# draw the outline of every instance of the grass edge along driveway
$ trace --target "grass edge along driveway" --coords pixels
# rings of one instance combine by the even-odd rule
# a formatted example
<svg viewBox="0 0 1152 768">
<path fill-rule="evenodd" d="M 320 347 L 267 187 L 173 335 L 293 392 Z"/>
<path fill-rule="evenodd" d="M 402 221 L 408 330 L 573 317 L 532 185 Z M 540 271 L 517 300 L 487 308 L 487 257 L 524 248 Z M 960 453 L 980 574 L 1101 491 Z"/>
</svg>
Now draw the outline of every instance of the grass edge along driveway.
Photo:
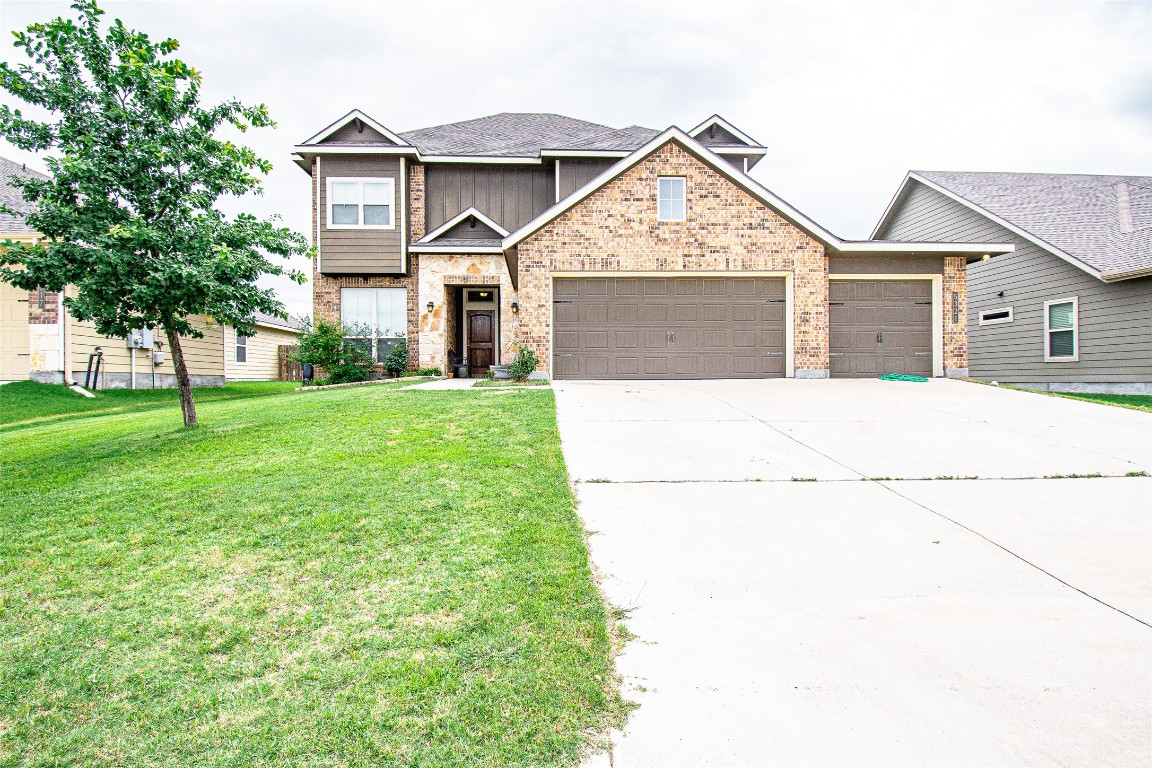
<svg viewBox="0 0 1152 768">
<path fill-rule="evenodd" d="M 203 403 L 201 428 L 184 431 L 173 407 L 10 429 L 0 444 L 0 765 L 426 766 L 571 766 L 624 712 L 614 681 L 610 619 L 593 579 L 562 456 L 552 393 L 509 391 L 421 392 L 386 386 Z"/>
</svg>

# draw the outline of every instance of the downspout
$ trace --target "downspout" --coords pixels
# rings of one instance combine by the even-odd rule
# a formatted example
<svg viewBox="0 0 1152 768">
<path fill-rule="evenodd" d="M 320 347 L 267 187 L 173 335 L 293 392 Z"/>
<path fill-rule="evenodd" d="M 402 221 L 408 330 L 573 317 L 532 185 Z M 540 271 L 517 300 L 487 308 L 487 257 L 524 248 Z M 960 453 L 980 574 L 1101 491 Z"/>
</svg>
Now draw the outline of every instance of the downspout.
<svg viewBox="0 0 1152 768">
<path fill-rule="evenodd" d="M 133 347 L 129 349 L 130 355 L 130 365 L 131 389 L 136 390 L 136 348 Z"/>
<path fill-rule="evenodd" d="M 66 325 L 67 321 L 63 304 L 64 292 L 62 289 L 57 295 L 57 316 L 59 327 L 59 332 L 60 368 L 62 376 L 62 383 L 69 386 L 71 382 L 69 359 L 67 355 L 67 342 Z"/>
</svg>

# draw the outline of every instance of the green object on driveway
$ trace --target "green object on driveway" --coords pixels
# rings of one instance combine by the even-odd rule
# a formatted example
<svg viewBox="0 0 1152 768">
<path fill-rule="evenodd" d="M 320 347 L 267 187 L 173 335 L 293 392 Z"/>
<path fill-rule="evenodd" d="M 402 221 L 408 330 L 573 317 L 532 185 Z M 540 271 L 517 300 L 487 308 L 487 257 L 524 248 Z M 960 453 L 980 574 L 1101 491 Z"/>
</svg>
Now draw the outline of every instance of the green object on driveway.
<svg viewBox="0 0 1152 768">
<path fill-rule="evenodd" d="M 893 373 L 878 376 L 879 380 L 888 381 L 928 382 L 927 378 L 921 376 Z"/>
</svg>

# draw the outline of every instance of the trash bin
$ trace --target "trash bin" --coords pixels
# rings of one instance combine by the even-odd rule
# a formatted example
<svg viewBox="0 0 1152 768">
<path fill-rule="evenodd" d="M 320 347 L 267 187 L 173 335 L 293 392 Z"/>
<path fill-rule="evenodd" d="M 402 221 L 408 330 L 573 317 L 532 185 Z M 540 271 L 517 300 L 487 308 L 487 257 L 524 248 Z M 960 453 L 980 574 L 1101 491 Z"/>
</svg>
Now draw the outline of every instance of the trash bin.
<svg viewBox="0 0 1152 768">
<path fill-rule="evenodd" d="M 309 384 L 313 381 L 314 375 L 314 368 L 313 364 L 307 363 L 303 363 L 301 366 L 302 380 L 304 384 Z"/>
</svg>

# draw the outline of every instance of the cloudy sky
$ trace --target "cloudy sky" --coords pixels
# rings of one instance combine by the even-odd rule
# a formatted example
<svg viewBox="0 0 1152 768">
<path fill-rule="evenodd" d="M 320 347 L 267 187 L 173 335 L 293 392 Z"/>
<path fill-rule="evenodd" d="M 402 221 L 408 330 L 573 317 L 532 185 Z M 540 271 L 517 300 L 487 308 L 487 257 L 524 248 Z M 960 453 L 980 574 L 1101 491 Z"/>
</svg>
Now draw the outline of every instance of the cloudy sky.
<svg viewBox="0 0 1152 768">
<path fill-rule="evenodd" d="M 355 106 L 397 132 L 504 111 L 555 112 L 615 126 L 689 127 L 717 112 L 770 148 L 753 173 L 759 181 L 843 237 L 866 238 L 907 169 L 1020 171 L 1152 175 L 1152 2 L 759 2 L 498 2 L 436 3 L 156 0 L 105 3 L 108 13 L 157 37 L 181 40 L 180 57 L 204 73 L 206 101 L 232 97 L 268 104 L 280 127 L 248 135 L 250 144 L 275 164 L 263 197 L 240 202 L 254 214 L 280 214 L 289 226 L 309 231 L 309 177 L 289 161 L 292 147 Z M 8 42 L 12 30 L 68 12 L 67 2 L 0 0 L 0 36 Z M 275 284 L 292 313 L 309 311 L 310 289 L 283 282 Z M 42 163 L 0 142 L 0 154 L 43 168 Z M 19 51 L 0 49 L 0 60 L 16 61 Z"/>
</svg>

